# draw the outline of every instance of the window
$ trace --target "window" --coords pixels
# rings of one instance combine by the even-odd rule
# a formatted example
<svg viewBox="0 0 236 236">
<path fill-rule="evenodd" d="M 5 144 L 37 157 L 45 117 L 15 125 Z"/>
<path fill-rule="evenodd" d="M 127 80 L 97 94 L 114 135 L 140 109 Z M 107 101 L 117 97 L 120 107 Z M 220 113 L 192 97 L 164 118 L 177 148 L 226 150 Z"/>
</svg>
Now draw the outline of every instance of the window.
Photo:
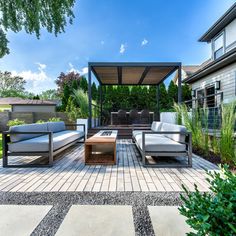
<svg viewBox="0 0 236 236">
<path fill-rule="evenodd" d="M 214 39 L 213 40 L 213 55 L 214 59 L 216 59 L 223 55 L 224 51 L 224 35 L 223 33 L 221 34 Z"/>
<path fill-rule="evenodd" d="M 206 99 L 206 103 L 207 107 L 215 107 L 215 95 L 214 97 L 215 91 L 215 86 L 209 86 L 211 87 L 207 87 L 206 90 L 206 94 L 207 98 Z"/>
<path fill-rule="evenodd" d="M 198 108 L 203 108 L 204 106 L 204 95 L 205 97 L 204 89 L 200 89 L 202 90 L 198 90 L 197 93 L 197 102 Z"/>
</svg>

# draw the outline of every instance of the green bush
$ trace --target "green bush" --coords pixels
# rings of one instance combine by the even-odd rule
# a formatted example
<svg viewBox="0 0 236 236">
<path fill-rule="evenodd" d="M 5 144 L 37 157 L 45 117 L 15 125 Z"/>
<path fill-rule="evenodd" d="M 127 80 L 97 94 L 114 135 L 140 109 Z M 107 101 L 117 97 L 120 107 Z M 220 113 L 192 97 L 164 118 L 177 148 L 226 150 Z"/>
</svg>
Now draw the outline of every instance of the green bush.
<svg viewBox="0 0 236 236">
<path fill-rule="evenodd" d="M 40 124 L 42 124 L 46 122 L 47 121 L 41 120 L 39 120 L 35 123 Z"/>
<path fill-rule="evenodd" d="M 234 128 L 236 117 L 235 109 L 236 105 L 236 101 L 231 103 L 222 105 L 222 125 L 221 129 L 220 148 L 220 152 L 222 160 L 226 163 L 230 165 L 236 165 L 236 154 L 235 145 L 234 132 Z"/>
<path fill-rule="evenodd" d="M 181 197 L 184 203 L 179 209 L 180 213 L 187 218 L 186 222 L 197 232 L 187 234 L 190 236 L 206 236 L 204 235 L 213 236 L 218 236 L 222 235 L 227 236 L 231 236 L 236 235 L 236 175 L 229 171 L 228 166 L 224 166 L 221 172 L 212 172 L 214 173 L 207 172 L 208 176 L 207 180 L 210 185 L 211 192 L 200 193 L 196 185 L 195 186 L 195 192 L 190 192 L 183 186 L 186 195 L 182 194 Z"/>
<path fill-rule="evenodd" d="M 17 119 L 10 120 L 7 122 L 7 126 L 9 127 L 18 125 L 22 125 L 25 124 L 25 121 L 21 120 L 16 118 Z"/>
<path fill-rule="evenodd" d="M 73 92 L 73 96 L 74 100 L 79 107 L 80 115 L 80 116 L 76 118 L 88 118 L 89 114 L 88 101 L 88 97 L 86 93 L 81 89 L 77 89 L 76 91 L 74 88 Z"/>
<path fill-rule="evenodd" d="M 63 120 L 59 117 L 51 117 L 53 118 L 49 118 L 48 122 L 58 122 Z"/>
</svg>

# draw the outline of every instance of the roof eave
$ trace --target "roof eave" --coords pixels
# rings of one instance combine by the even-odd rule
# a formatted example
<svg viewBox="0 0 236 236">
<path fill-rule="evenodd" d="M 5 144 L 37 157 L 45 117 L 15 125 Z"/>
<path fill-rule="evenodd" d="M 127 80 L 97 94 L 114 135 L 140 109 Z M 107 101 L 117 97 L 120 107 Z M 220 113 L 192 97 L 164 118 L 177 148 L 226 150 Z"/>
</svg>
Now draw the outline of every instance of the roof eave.
<svg viewBox="0 0 236 236">
<path fill-rule="evenodd" d="M 236 60 L 236 48 L 235 48 L 222 56 L 218 59 L 206 65 L 206 66 L 199 70 L 189 77 L 183 80 L 183 82 L 191 84 L 192 83 L 202 78 L 203 77 L 208 75 L 222 68 L 235 62 Z"/>
<path fill-rule="evenodd" d="M 236 3 L 234 3 L 224 14 L 224 15 L 217 20 L 207 31 L 208 32 L 204 33 L 198 41 L 201 42 L 210 42 L 213 37 L 218 33 L 228 24 L 234 20 L 236 16 Z"/>
</svg>

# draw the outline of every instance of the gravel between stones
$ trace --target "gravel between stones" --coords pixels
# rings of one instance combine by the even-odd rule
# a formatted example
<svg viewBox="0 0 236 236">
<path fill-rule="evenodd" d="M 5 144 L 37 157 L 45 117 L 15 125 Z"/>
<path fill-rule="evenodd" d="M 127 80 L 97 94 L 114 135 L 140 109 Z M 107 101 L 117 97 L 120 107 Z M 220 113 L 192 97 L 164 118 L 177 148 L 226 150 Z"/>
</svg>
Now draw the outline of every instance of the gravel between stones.
<svg viewBox="0 0 236 236">
<path fill-rule="evenodd" d="M 147 206 L 175 205 L 181 205 L 180 194 L 179 192 L 38 192 L 25 193 L 11 192 L 0 192 L 0 204 L 35 205 L 53 205 L 53 207 L 30 235 L 35 236 L 41 235 L 48 236 L 54 236 L 59 227 L 72 205 L 132 205 L 135 230 L 137 236 L 155 236 Z"/>
</svg>

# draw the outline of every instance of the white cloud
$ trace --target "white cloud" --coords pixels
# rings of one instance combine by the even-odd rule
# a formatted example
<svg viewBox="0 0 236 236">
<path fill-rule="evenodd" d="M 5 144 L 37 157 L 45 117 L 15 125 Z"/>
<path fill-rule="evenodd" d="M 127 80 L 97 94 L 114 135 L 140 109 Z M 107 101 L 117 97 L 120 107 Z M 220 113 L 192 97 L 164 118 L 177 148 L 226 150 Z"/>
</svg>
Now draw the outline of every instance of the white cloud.
<svg viewBox="0 0 236 236">
<path fill-rule="evenodd" d="M 119 50 L 120 54 L 124 54 L 124 52 L 125 52 L 127 48 L 127 44 L 121 44 L 120 48 L 120 52 Z"/>
<path fill-rule="evenodd" d="M 23 77 L 26 81 L 26 90 L 30 92 L 32 92 L 38 94 L 44 90 L 51 89 L 56 87 L 54 81 L 54 79 L 50 78 L 50 76 L 45 72 L 46 65 L 41 63 L 36 63 L 34 64 L 38 65 L 37 71 L 27 70 L 19 72 L 13 71 L 12 70 L 12 74 L 15 76 L 16 75 Z"/>
<path fill-rule="evenodd" d="M 100 42 L 102 46 L 103 44 L 104 46 L 105 42 L 103 40 Z"/>
<path fill-rule="evenodd" d="M 141 46 L 144 46 L 148 44 L 148 40 L 144 38 L 142 42 L 141 41 Z"/>
<path fill-rule="evenodd" d="M 46 68 L 46 64 L 44 64 L 37 62 L 39 63 L 34 63 L 39 66 L 38 69 L 40 70 L 44 70 Z"/>
<path fill-rule="evenodd" d="M 88 67 L 84 67 L 81 69 L 76 69 L 72 63 L 70 61 L 69 64 L 70 70 L 69 68 L 68 72 L 72 72 L 79 73 L 81 76 L 87 74 L 88 72 Z"/>
</svg>

